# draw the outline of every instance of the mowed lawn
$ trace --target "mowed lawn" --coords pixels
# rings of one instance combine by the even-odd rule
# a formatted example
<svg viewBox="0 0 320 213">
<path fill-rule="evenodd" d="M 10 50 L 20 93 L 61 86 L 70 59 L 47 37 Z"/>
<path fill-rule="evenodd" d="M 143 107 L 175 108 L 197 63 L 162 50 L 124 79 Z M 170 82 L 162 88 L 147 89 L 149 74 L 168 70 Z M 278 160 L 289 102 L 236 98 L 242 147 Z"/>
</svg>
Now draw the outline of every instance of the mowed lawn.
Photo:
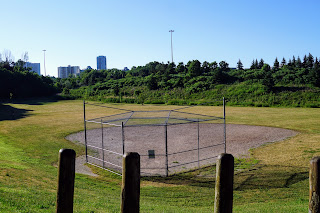
<svg viewBox="0 0 320 213">
<path fill-rule="evenodd" d="M 67 141 L 63 138 L 69 134 L 83 130 L 83 106 L 82 101 L 56 101 L 48 99 L 29 102 L 0 105 L 0 212 L 54 212 L 56 199 L 58 151 L 62 148 L 73 148 L 79 156 L 84 154 L 84 147 Z M 236 171 L 234 189 L 234 212 L 308 212 L 308 181 L 309 161 L 314 156 L 320 155 L 320 109 L 306 108 L 262 108 L 240 107 L 227 107 L 227 123 L 256 125 L 277 127 L 297 130 L 301 134 L 280 142 L 267 144 L 251 151 L 251 160 L 241 160 L 239 164 L 248 164 L 245 162 L 259 162 L 251 166 L 236 166 L 243 169 Z M 143 179 L 141 185 L 141 212 L 212 212 L 214 196 L 214 178 L 209 176 L 201 177 L 196 172 L 167 178 L 153 178 Z M 120 196 L 121 178 L 93 167 L 94 172 L 99 173 L 99 177 L 92 177 L 84 175 L 76 174 L 74 205 L 75 212 L 120 212 Z M 201 106 L 188 109 L 185 111 L 209 115 L 222 116 L 222 107 Z M 132 110 L 143 110 L 174 109 L 180 107 L 175 106 L 135 105 L 109 105 Z M 110 114 L 119 113 L 117 109 L 92 107 L 87 107 L 87 117 L 92 118 Z"/>
</svg>

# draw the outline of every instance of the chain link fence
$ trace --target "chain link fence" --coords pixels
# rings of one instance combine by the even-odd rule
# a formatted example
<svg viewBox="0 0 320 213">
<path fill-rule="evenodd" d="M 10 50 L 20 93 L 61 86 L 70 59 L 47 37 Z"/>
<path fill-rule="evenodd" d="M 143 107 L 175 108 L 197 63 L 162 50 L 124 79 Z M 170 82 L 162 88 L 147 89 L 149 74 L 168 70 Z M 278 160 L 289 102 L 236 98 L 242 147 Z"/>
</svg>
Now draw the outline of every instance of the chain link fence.
<svg viewBox="0 0 320 213">
<path fill-rule="evenodd" d="M 226 139 L 225 108 L 223 103 L 223 112 L 221 117 L 211 116 L 194 113 L 186 112 L 189 107 L 183 107 L 179 109 L 167 110 L 141 111 L 132 111 L 114 107 L 107 105 L 84 102 L 84 120 L 86 155 L 86 159 L 87 163 L 100 167 L 114 173 L 121 174 L 122 168 L 122 157 L 125 152 L 136 152 L 140 154 L 141 160 L 141 175 L 148 176 L 167 176 L 176 173 L 198 168 L 215 163 L 217 157 L 220 153 L 224 153 L 226 149 Z M 101 116 L 89 119 L 86 118 L 86 107 L 91 106 L 102 108 L 105 113 L 109 110 L 120 112 L 107 116 Z"/>
</svg>

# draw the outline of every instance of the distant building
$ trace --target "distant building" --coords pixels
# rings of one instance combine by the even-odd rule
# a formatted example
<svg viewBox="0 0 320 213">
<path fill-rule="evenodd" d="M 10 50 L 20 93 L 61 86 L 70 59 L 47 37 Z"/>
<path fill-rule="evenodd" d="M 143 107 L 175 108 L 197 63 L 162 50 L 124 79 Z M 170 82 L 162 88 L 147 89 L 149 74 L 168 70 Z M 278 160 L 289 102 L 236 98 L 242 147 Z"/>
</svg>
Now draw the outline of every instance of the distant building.
<svg viewBox="0 0 320 213">
<path fill-rule="evenodd" d="M 129 71 L 128 67 L 124 67 L 123 71 Z"/>
<path fill-rule="evenodd" d="M 58 78 L 65 78 L 69 77 L 70 74 L 76 76 L 80 74 L 80 67 L 78 66 L 70 66 L 70 65 L 67 67 L 58 67 Z"/>
<path fill-rule="evenodd" d="M 87 66 L 87 68 L 80 70 L 80 74 L 81 73 L 87 70 L 92 70 L 92 67 L 91 66 Z"/>
<path fill-rule="evenodd" d="M 107 63 L 106 56 L 98 56 L 97 59 L 97 70 L 106 70 L 107 68 Z"/>
<path fill-rule="evenodd" d="M 31 68 L 30 72 L 31 71 L 37 73 L 39 76 L 40 74 L 40 63 L 34 63 L 26 62 L 24 66 L 26 68 Z"/>
</svg>

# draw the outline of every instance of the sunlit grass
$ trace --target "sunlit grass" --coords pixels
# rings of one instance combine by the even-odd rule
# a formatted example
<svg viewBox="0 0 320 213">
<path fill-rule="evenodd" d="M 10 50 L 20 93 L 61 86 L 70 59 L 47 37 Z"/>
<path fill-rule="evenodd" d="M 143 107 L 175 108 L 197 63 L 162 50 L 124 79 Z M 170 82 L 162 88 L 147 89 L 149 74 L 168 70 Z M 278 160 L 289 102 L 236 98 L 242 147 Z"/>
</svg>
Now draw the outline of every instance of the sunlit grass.
<svg viewBox="0 0 320 213">
<path fill-rule="evenodd" d="M 17 109 L 16 119 L 0 121 L 0 212 L 53 212 L 55 207 L 57 175 L 56 167 L 59 148 L 74 148 L 79 156 L 85 153 L 83 146 L 73 144 L 63 138 L 69 134 L 83 130 L 83 108 L 82 101 L 54 101 L 49 103 L 31 104 L 10 104 L 11 108 L 0 108 L 0 117 L 6 114 L 6 119 L 10 118 L 13 111 L 5 111 Z M 227 107 L 227 123 L 245 124 L 278 127 L 296 130 L 301 133 L 296 136 L 280 142 L 267 144 L 251 151 L 251 158 L 236 160 L 236 170 L 234 190 L 234 212 L 307 212 L 308 200 L 308 170 L 309 162 L 312 157 L 320 154 L 320 127 L 318 123 L 320 119 L 320 109 L 307 108 L 269 108 Z M 141 212 L 212 212 L 214 191 L 214 167 L 178 175 L 167 178 L 144 178 L 141 184 Z M 92 168 L 100 177 L 90 177 L 83 175 L 76 174 L 75 203 L 75 212 L 119 212 L 120 206 L 120 190 L 121 178 L 96 168 Z M 179 106 L 151 105 L 134 105 L 108 104 L 114 106 L 129 110 L 145 111 L 158 110 L 168 110 L 180 108 Z M 222 107 L 216 106 L 201 106 L 188 108 L 181 111 L 220 117 L 223 115 Z M 87 106 L 87 118 L 93 118 L 120 113 L 117 109 Z M 24 116 L 18 116 L 22 111 Z"/>
</svg>

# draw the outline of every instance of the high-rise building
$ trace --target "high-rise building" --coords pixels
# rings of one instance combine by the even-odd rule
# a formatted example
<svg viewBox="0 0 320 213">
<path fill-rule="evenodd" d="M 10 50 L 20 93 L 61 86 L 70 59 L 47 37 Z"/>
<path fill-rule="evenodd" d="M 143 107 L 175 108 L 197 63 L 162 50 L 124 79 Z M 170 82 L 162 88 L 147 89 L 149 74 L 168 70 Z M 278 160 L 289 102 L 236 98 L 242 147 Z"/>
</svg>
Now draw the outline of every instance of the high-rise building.
<svg viewBox="0 0 320 213">
<path fill-rule="evenodd" d="M 24 65 L 25 68 L 31 68 L 30 72 L 31 71 L 37 73 L 39 76 L 40 74 L 40 63 L 34 63 L 26 62 Z"/>
<path fill-rule="evenodd" d="M 107 68 L 107 63 L 106 56 L 98 56 L 97 59 L 97 70 L 106 70 Z"/>
<path fill-rule="evenodd" d="M 80 74 L 80 67 L 78 66 L 70 66 L 70 65 L 67 67 L 58 67 L 58 78 L 65 78 L 69 77 L 70 74 L 76 76 Z"/>
</svg>

